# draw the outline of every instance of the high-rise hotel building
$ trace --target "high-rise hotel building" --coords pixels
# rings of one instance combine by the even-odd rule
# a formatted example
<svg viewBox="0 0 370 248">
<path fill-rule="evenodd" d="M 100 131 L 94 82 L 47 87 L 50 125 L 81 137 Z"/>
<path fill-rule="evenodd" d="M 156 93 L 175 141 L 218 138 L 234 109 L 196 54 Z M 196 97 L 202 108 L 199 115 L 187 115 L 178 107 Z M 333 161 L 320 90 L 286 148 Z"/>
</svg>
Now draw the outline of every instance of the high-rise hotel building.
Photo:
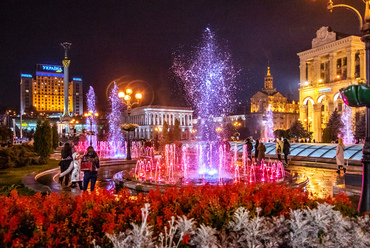
<svg viewBox="0 0 370 248">
<path fill-rule="evenodd" d="M 63 67 L 58 65 L 52 65 L 38 64 L 36 67 L 36 78 L 29 74 L 21 74 L 21 94 L 22 112 L 31 106 L 34 106 L 37 111 L 43 113 L 63 113 L 64 109 L 64 89 L 63 82 L 64 76 L 63 71 Z M 74 78 L 69 83 L 69 110 L 72 115 L 83 115 L 83 81 L 79 78 Z"/>
</svg>

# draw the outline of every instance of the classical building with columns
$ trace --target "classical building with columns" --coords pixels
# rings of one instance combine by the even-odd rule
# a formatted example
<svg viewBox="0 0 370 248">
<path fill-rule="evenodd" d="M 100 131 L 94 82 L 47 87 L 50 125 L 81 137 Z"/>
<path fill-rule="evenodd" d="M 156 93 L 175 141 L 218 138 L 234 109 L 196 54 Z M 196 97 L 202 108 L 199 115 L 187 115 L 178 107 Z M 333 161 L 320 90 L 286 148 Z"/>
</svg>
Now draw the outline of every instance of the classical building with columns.
<svg viewBox="0 0 370 248">
<path fill-rule="evenodd" d="M 313 132 L 313 139 L 319 142 L 322 140 L 322 132 L 329 120 L 331 114 L 336 108 L 341 114 L 343 103 L 338 90 L 352 84 L 357 84 L 359 80 L 366 79 L 365 70 L 365 47 L 359 36 L 349 35 L 344 35 L 334 32 L 328 27 L 321 27 L 316 33 L 316 37 L 312 41 L 312 48 L 308 50 L 298 53 L 300 61 L 300 86 L 299 91 L 300 119 L 308 131 Z M 353 112 L 363 111 L 355 108 Z"/>
<path fill-rule="evenodd" d="M 251 99 L 251 113 L 246 116 L 246 122 L 249 130 L 253 132 L 253 138 L 262 138 L 266 136 L 264 132 L 265 129 L 264 126 L 266 122 L 266 111 L 271 105 L 271 110 L 273 114 L 273 118 L 274 130 L 280 129 L 285 130 L 290 128 L 291 124 L 299 118 L 298 116 L 299 106 L 294 100 L 290 100 L 277 91 L 273 86 L 273 77 L 270 71 L 270 67 L 268 67 L 266 76 L 264 78 L 264 88 L 254 94 Z"/>
<path fill-rule="evenodd" d="M 135 130 L 134 137 L 138 139 L 154 139 L 157 134 L 159 135 L 161 134 L 157 133 L 162 131 L 165 120 L 169 126 L 174 126 L 176 118 L 180 122 L 181 136 L 182 140 L 190 139 L 190 133 L 193 127 L 193 112 L 192 108 L 180 107 L 158 106 L 152 105 L 144 106 L 131 109 L 131 115 L 124 117 L 124 123 L 134 123 L 139 125 L 139 128 Z"/>
</svg>

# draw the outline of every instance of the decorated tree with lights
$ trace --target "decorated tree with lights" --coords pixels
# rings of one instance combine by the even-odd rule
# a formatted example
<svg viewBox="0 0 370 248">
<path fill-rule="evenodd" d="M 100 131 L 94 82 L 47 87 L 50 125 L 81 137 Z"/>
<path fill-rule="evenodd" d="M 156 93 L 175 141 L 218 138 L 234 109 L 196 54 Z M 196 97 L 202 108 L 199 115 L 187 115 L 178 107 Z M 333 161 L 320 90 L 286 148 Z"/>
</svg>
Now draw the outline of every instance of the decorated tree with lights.
<svg viewBox="0 0 370 248">
<path fill-rule="evenodd" d="M 269 104 L 268 109 L 267 109 L 265 114 L 266 118 L 265 131 L 265 141 L 270 141 L 268 140 L 273 139 L 275 138 L 274 131 L 273 114 L 271 108 L 271 104 Z"/>
</svg>

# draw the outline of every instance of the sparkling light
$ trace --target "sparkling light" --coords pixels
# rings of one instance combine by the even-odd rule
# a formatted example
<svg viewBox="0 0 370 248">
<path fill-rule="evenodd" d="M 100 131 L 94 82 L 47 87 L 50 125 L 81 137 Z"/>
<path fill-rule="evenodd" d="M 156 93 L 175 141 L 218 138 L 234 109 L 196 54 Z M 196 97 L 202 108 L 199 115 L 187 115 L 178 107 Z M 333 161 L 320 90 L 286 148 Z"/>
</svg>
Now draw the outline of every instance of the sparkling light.
<svg viewBox="0 0 370 248">
<path fill-rule="evenodd" d="M 126 154 L 122 154 L 121 149 L 118 148 L 122 146 L 124 140 L 122 135 L 121 128 L 122 105 L 121 101 L 118 95 L 119 90 L 116 84 L 114 84 L 114 86 L 111 91 L 110 94 L 109 99 L 110 109 L 110 113 L 107 118 L 108 119 L 109 127 L 108 139 L 109 147 L 115 151 L 115 157 L 124 157 L 125 155 Z"/>
<path fill-rule="evenodd" d="M 353 140 L 354 138 L 352 130 L 352 108 L 350 107 L 345 104 L 343 104 L 343 108 L 341 118 L 341 120 L 343 124 L 343 126 L 340 131 L 341 131 L 343 139 L 344 144 L 353 144 Z"/>
<path fill-rule="evenodd" d="M 213 117 L 229 113 L 232 106 L 232 101 L 235 91 L 235 79 L 237 74 L 232 64 L 230 55 L 227 51 L 223 50 L 217 45 L 214 33 L 207 27 L 203 35 L 203 40 L 198 48 L 187 56 L 183 54 L 175 57 L 174 62 L 173 69 L 175 73 L 182 81 L 190 104 L 194 107 L 196 113 L 202 120 L 199 124 L 198 133 L 203 140 L 214 140 L 217 138 L 216 129 L 216 125 L 213 121 Z"/>
<path fill-rule="evenodd" d="M 265 137 L 266 141 L 270 141 L 269 140 L 274 138 L 274 129 L 273 118 L 273 114 L 271 109 L 271 105 L 270 103 L 267 110 L 266 111 L 266 115 L 265 113 L 266 118 L 265 131 Z"/>
<path fill-rule="evenodd" d="M 87 103 L 87 110 L 92 113 L 97 113 L 96 104 L 96 98 L 94 90 L 92 86 L 91 85 L 87 94 L 86 93 Z M 86 120 L 86 127 L 87 131 L 92 131 L 96 134 L 98 133 L 97 126 L 97 119 L 88 117 Z M 96 149 L 97 143 L 97 135 L 94 135 L 92 138 L 92 142 L 94 149 Z M 91 122 L 92 120 L 92 124 Z"/>
</svg>

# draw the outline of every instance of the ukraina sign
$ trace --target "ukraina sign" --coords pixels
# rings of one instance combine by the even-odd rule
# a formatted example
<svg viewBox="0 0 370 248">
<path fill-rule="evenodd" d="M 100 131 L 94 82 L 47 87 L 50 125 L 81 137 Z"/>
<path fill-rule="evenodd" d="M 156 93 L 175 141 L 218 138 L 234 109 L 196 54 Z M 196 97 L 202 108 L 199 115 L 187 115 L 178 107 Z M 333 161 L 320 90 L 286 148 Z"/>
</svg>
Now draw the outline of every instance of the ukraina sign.
<svg viewBox="0 0 370 248">
<path fill-rule="evenodd" d="M 52 65 L 38 64 L 37 67 L 37 71 L 50 72 L 60 73 L 63 72 L 63 67 L 58 65 Z"/>
</svg>

